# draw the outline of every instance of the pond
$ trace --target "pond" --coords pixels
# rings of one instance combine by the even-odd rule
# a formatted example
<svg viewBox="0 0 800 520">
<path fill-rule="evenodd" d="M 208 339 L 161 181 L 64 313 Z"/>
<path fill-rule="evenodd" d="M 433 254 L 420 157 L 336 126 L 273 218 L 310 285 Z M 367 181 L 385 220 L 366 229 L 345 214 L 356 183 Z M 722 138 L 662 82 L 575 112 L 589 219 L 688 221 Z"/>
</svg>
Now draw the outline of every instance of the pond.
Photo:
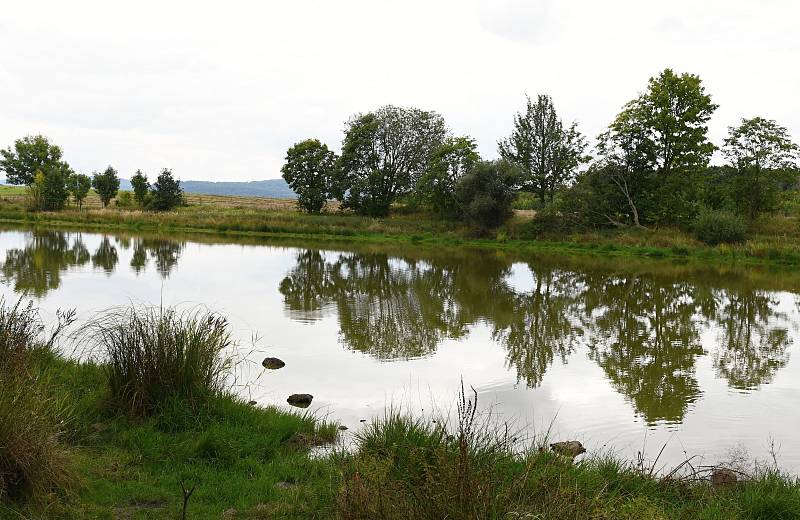
<svg viewBox="0 0 800 520">
<path fill-rule="evenodd" d="M 692 455 L 699 464 L 720 462 L 735 454 L 767 459 L 774 448 L 782 468 L 800 474 L 800 365 L 797 342 L 800 319 L 800 272 L 767 268 L 703 265 L 603 256 L 554 256 L 470 249 L 426 249 L 408 245 L 361 246 L 276 240 L 107 234 L 50 230 L 7 229 L 0 231 L 1 292 L 8 301 L 24 296 L 34 299 L 47 320 L 59 309 L 74 308 L 85 320 L 108 308 L 135 302 L 184 306 L 203 305 L 227 316 L 240 343 L 236 386 L 245 398 L 284 407 L 289 393 L 313 393 L 312 412 L 358 430 L 363 421 L 384 414 L 387 406 L 424 414 L 452 412 L 461 383 L 478 391 L 480 407 L 527 435 L 550 433 L 553 440 L 580 439 L 590 451 L 610 452 L 634 461 L 640 451 L 652 462 L 666 444 L 658 465 L 676 464 Z M 267 355 L 286 361 L 284 369 L 264 372 L 259 363 Z"/>
</svg>

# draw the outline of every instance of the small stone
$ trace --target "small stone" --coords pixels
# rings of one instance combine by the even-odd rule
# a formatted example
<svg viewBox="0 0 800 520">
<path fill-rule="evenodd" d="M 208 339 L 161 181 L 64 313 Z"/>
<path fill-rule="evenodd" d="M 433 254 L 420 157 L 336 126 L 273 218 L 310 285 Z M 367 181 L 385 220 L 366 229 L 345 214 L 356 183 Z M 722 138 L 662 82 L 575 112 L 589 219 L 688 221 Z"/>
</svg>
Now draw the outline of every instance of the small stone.
<svg viewBox="0 0 800 520">
<path fill-rule="evenodd" d="M 281 490 L 289 489 L 295 486 L 296 485 L 290 482 L 282 481 L 276 483 L 275 486 L 278 489 L 283 489 Z"/>
<path fill-rule="evenodd" d="M 348 427 L 343 425 L 341 425 L 337 428 L 341 431 L 345 431 L 348 430 Z"/>
<path fill-rule="evenodd" d="M 252 406 L 256 406 L 257 405 L 257 401 L 253 400 L 252 400 L 248 402 L 248 405 Z"/>
<path fill-rule="evenodd" d="M 276 370 L 285 367 L 285 362 L 277 358 L 271 357 L 266 357 L 262 362 L 262 366 L 267 369 L 272 370 Z"/>
<path fill-rule="evenodd" d="M 222 518 L 226 520 L 232 519 L 236 518 L 237 514 L 237 510 L 234 508 L 230 508 L 222 513 Z"/>
<path fill-rule="evenodd" d="M 366 419 L 361 419 L 359 422 L 363 423 L 366 422 Z"/>
<path fill-rule="evenodd" d="M 551 449 L 556 453 L 570 458 L 574 458 L 579 455 L 585 453 L 586 451 L 581 442 L 577 441 L 564 441 L 550 444 Z"/>
<path fill-rule="evenodd" d="M 716 468 L 712 471 L 711 478 L 711 482 L 714 487 L 721 487 L 731 485 L 736 483 L 738 479 L 737 474 L 733 471 L 729 469 L 721 468 Z"/>
<path fill-rule="evenodd" d="M 287 398 L 287 402 L 289 405 L 301 408 L 307 408 L 311 403 L 314 397 L 310 394 L 292 394 Z"/>
</svg>

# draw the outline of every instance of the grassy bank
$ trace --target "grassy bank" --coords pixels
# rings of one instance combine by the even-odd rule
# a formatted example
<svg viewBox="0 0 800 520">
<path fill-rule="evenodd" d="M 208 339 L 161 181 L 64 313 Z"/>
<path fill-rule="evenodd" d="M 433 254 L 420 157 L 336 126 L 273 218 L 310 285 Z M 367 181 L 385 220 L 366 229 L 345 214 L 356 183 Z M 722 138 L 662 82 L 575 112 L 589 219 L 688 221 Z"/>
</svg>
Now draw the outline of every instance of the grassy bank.
<svg viewBox="0 0 800 520">
<path fill-rule="evenodd" d="M 107 409 L 102 367 L 47 357 L 38 369 L 50 377 L 50 388 L 72 403 L 72 424 L 64 441 L 69 470 L 75 476 L 66 489 L 56 490 L 29 502 L 5 499 L 0 507 L 0 518 L 180 518 L 183 504 L 181 486 L 196 487 L 188 505 L 189 519 L 246 518 L 408 518 L 675 519 L 794 519 L 800 516 L 800 485 L 775 473 L 763 472 L 756 480 L 716 489 L 703 480 L 651 477 L 648 472 L 609 458 L 591 458 L 577 464 L 548 451 L 531 450 L 516 454 L 505 440 L 479 425 L 465 431 L 462 423 L 445 432 L 439 424 L 395 415 L 367 426 L 357 441 L 357 451 L 318 459 L 306 455 L 311 444 L 332 439 L 336 430 L 332 426 L 316 424 L 312 419 L 272 408 L 253 407 L 229 397 L 214 399 L 201 410 L 190 413 L 178 403 L 148 419 L 132 419 Z"/>
<path fill-rule="evenodd" d="M 225 345 L 225 323 L 210 321 L 208 315 L 158 315 L 134 309 L 102 318 L 91 331 L 98 345 L 112 346 L 111 352 L 148 353 L 147 357 L 112 355 L 108 364 L 70 361 L 55 354 L 32 308 L 0 306 L 0 518 L 182 518 L 185 492 L 191 492 L 186 509 L 188 519 L 243 518 L 439 519 L 443 518 L 628 519 L 800 519 L 800 482 L 766 465 L 736 473 L 738 482 L 715 486 L 708 482 L 709 471 L 686 466 L 660 476 L 652 469 L 593 454 L 578 462 L 550 450 L 544 438 L 524 449 L 515 435 L 477 411 L 477 395 L 462 392 L 453 417 L 413 418 L 391 412 L 355 433 L 349 449 L 334 449 L 326 456 L 309 457 L 310 447 L 335 440 L 336 426 L 305 415 L 245 403 L 217 386 L 215 375 L 226 368 L 220 347 Z M 132 407 L 145 394 L 151 398 L 147 407 Z M 30 442 L 30 432 L 38 432 L 38 442 Z M 199 345 L 195 338 L 212 339 Z"/>
<path fill-rule="evenodd" d="M 296 212 L 292 202 L 251 197 L 212 197 L 192 195 L 189 206 L 167 213 L 156 213 L 109 208 L 104 210 L 93 207 L 79 211 L 73 208 L 58 212 L 29 212 L 14 197 L 4 196 L 0 205 L 0 222 L 15 224 L 55 226 L 102 230 L 117 230 L 245 236 L 290 237 L 342 242 L 405 243 L 433 246 L 464 246 L 525 251 L 539 251 L 661 258 L 693 259 L 718 262 L 800 264 L 800 225 L 795 217 L 782 215 L 772 216 L 752 224 L 749 238 L 744 244 L 708 246 L 700 242 L 689 233 L 673 228 L 612 230 L 553 236 L 540 236 L 533 233 L 530 212 L 520 211 L 504 226 L 490 233 L 478 233 L 462 223 L 444 221 L 429 213 L 400 208 L 389 217 L 378 219 L 340 213 L 309 215 Z"/>
</svg>

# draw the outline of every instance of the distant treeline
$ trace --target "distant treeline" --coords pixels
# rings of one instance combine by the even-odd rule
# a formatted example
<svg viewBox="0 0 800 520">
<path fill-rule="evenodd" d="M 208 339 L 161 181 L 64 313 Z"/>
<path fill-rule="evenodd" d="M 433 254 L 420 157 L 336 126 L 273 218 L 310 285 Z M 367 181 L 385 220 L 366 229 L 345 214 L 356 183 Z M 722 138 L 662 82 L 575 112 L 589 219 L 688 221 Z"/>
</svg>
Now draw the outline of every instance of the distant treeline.
<svg viewBox="0 0 800 520">
<path fill-rule="evenodd" d="M 148 210 L 165 211 L 173 209 L 182 203 L 182 188 L 169 169 L 164 168 L 152 185 L 139 169 L 129 181 L 133 191 L 119 193 L 121 182 L 117 170 L 110 166 L 101 172 L 95 172 L 90 176 L 75 172 L 63 158 L 61 147 L 51 143 L 43 134 L 17 139 L 12 147 L 0 151 L 0 172 L 4 172 L 8 183 L 14 185 L 25 185 L 28 189 L 29 210 L 55 211 L 63 209 L 71 197 L 78 208 L 82 208 L 83 202 L 93 187 L 105 208 L 115 199 L 119 207 L 137 207 Z"/>
<path fill-rule="evenodd" d="M 518 191 L 530 192 L 538 212 L 535 225 L 543 232 L 610 227 L 685 226 L 708 225 L 715 229 L 730 228 L 732 240 L 747 222 L 775 209 L 783 191 L 796 185 L 798 149 L 784 126 L 763 117 L 744 118 L 719 145 L 709 141 L 707 124 L 717 108 L 698 76 L 667 69 L 649 80 L 645 91 L 624 105 L 591 149 L 576 123 L 563 123 L 549 95 L 528 98 L 525 109 L 514 116 L 511 134 L 498 142 L 499 160 L 483 161 L 478 154 L 474 138 L 453 135 L 438 112 L 389 105 L 351 118 L 346 123 L 341 155 L 337 155 L 317 139 L 307 139 L 289 148 L 282 171 L 304 211 L 319 212 L 331 198 L 340 201 L 342 208 L 373 216 L 387 215 L 392 204 L 401 200 L 410 204 L 426 205 L 445 218 L 464 219 L 484 228 L 496 227 L 511 215 L 511 205 Z M 709 160 L 718 149 L 726 164 L 710 167 Z"/>
</svg>

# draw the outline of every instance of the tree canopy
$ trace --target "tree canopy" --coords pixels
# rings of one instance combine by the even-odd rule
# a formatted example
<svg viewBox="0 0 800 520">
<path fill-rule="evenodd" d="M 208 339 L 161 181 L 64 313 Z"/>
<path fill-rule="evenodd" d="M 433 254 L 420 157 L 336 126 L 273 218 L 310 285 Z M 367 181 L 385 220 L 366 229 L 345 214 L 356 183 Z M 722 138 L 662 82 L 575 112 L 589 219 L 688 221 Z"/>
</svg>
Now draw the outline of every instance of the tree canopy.
<svg viewBox="0 0 800 520">
<path fill-rule="evenodd" d="M 159 211 L 169 211 L 179 206 L 183 200 L 183 191 L 180 185 L 180 181 L 174 178 L 170 169 L 164 168 L 159 175 L 151 190 L 152 197 L 151 204 L 152 209 Z"/>
<path fill-rule="evenodd" d="M 300 208 L 309 213 L 319 213 L 324 207 L 327 201 L 332 195 L 332 188 L 337 157 L 327 146 L 316 139 L 308 139 L 295 144 L 287 151 L 285 163 L 281 170 L 283 178 L 297 195 L 297 202 Z"/>
<path fill-rule="evenodd" d="M 338 171 L 338 181 L 334 191 L 345 207 L 370 216 L 382 216 L 388 214 L 390 206 L 398 196 L 410 193 L 428 167 L 431 152 L 443 142 L 447 133 L 444 119 L 436 112 L 387 105 L 373 112 L 357 115 L 347 122 Z"/>
<path fill-rule="evenodd" d="M 119 189 L 120 183 L 116 170 L 109 165 L 103 173 L 94 173 L 92 181 L 92 185 L 100 198 L 103 207 L 107 207 L 111 201 L 116 195 Z"/>
<path fill-rule="evenodd" d="M 790 183 L 795 179 L 800 148 L 793 142 L 786 128 L 771 120 L 759 117 L 742 120 L 740 125 L 729 128 L 729 136 L 725 139 L 722 151 L 733 170 L 732 196 L 738 206 L 745 209 L 747 216 L 752 220 L 764 211 L 771 210 L 777 201 L 777 193 L 782 182 Z"/>
<path fill-rule="evenodd" d="M 150 186 L 146 175 L 141 172 L 141 170 L 137 170 L 130 182 L 132 186 L 134 194 L 134 198 L 140 207 L 145 207 Z"/>
<path fill-rule="evenodd" d="M 552 201 L 558 189 L 567 185 L 573 180 L 579 166 L 589 159 L 585 156 L 586 142 L 575 123 L 565 128 L 556 111 L 551 96 L 540 94 L 535 102 L 527 98 L 526 112 L 517 114 L 514 119 L 514 130 L 508 138 L 499 142 L 499 153 L 502 158 L 520 167 L 522 187 L 536 194 L 543 205 L 545 201 Z"/>
<path fill-rule="evenodd" d="M 48 138 L 42 135 L 24 137 L 15 141 L 13 149 L 9 148 L 0 151 L 0 171 L 5 172 L 6 180 L 9 184 L 32 186 L 37 171 L 47 174 L 50 170 L 68 168 L 62 161 L 62 150 L 57 146 L 49 142 Z"/>
</svg>

